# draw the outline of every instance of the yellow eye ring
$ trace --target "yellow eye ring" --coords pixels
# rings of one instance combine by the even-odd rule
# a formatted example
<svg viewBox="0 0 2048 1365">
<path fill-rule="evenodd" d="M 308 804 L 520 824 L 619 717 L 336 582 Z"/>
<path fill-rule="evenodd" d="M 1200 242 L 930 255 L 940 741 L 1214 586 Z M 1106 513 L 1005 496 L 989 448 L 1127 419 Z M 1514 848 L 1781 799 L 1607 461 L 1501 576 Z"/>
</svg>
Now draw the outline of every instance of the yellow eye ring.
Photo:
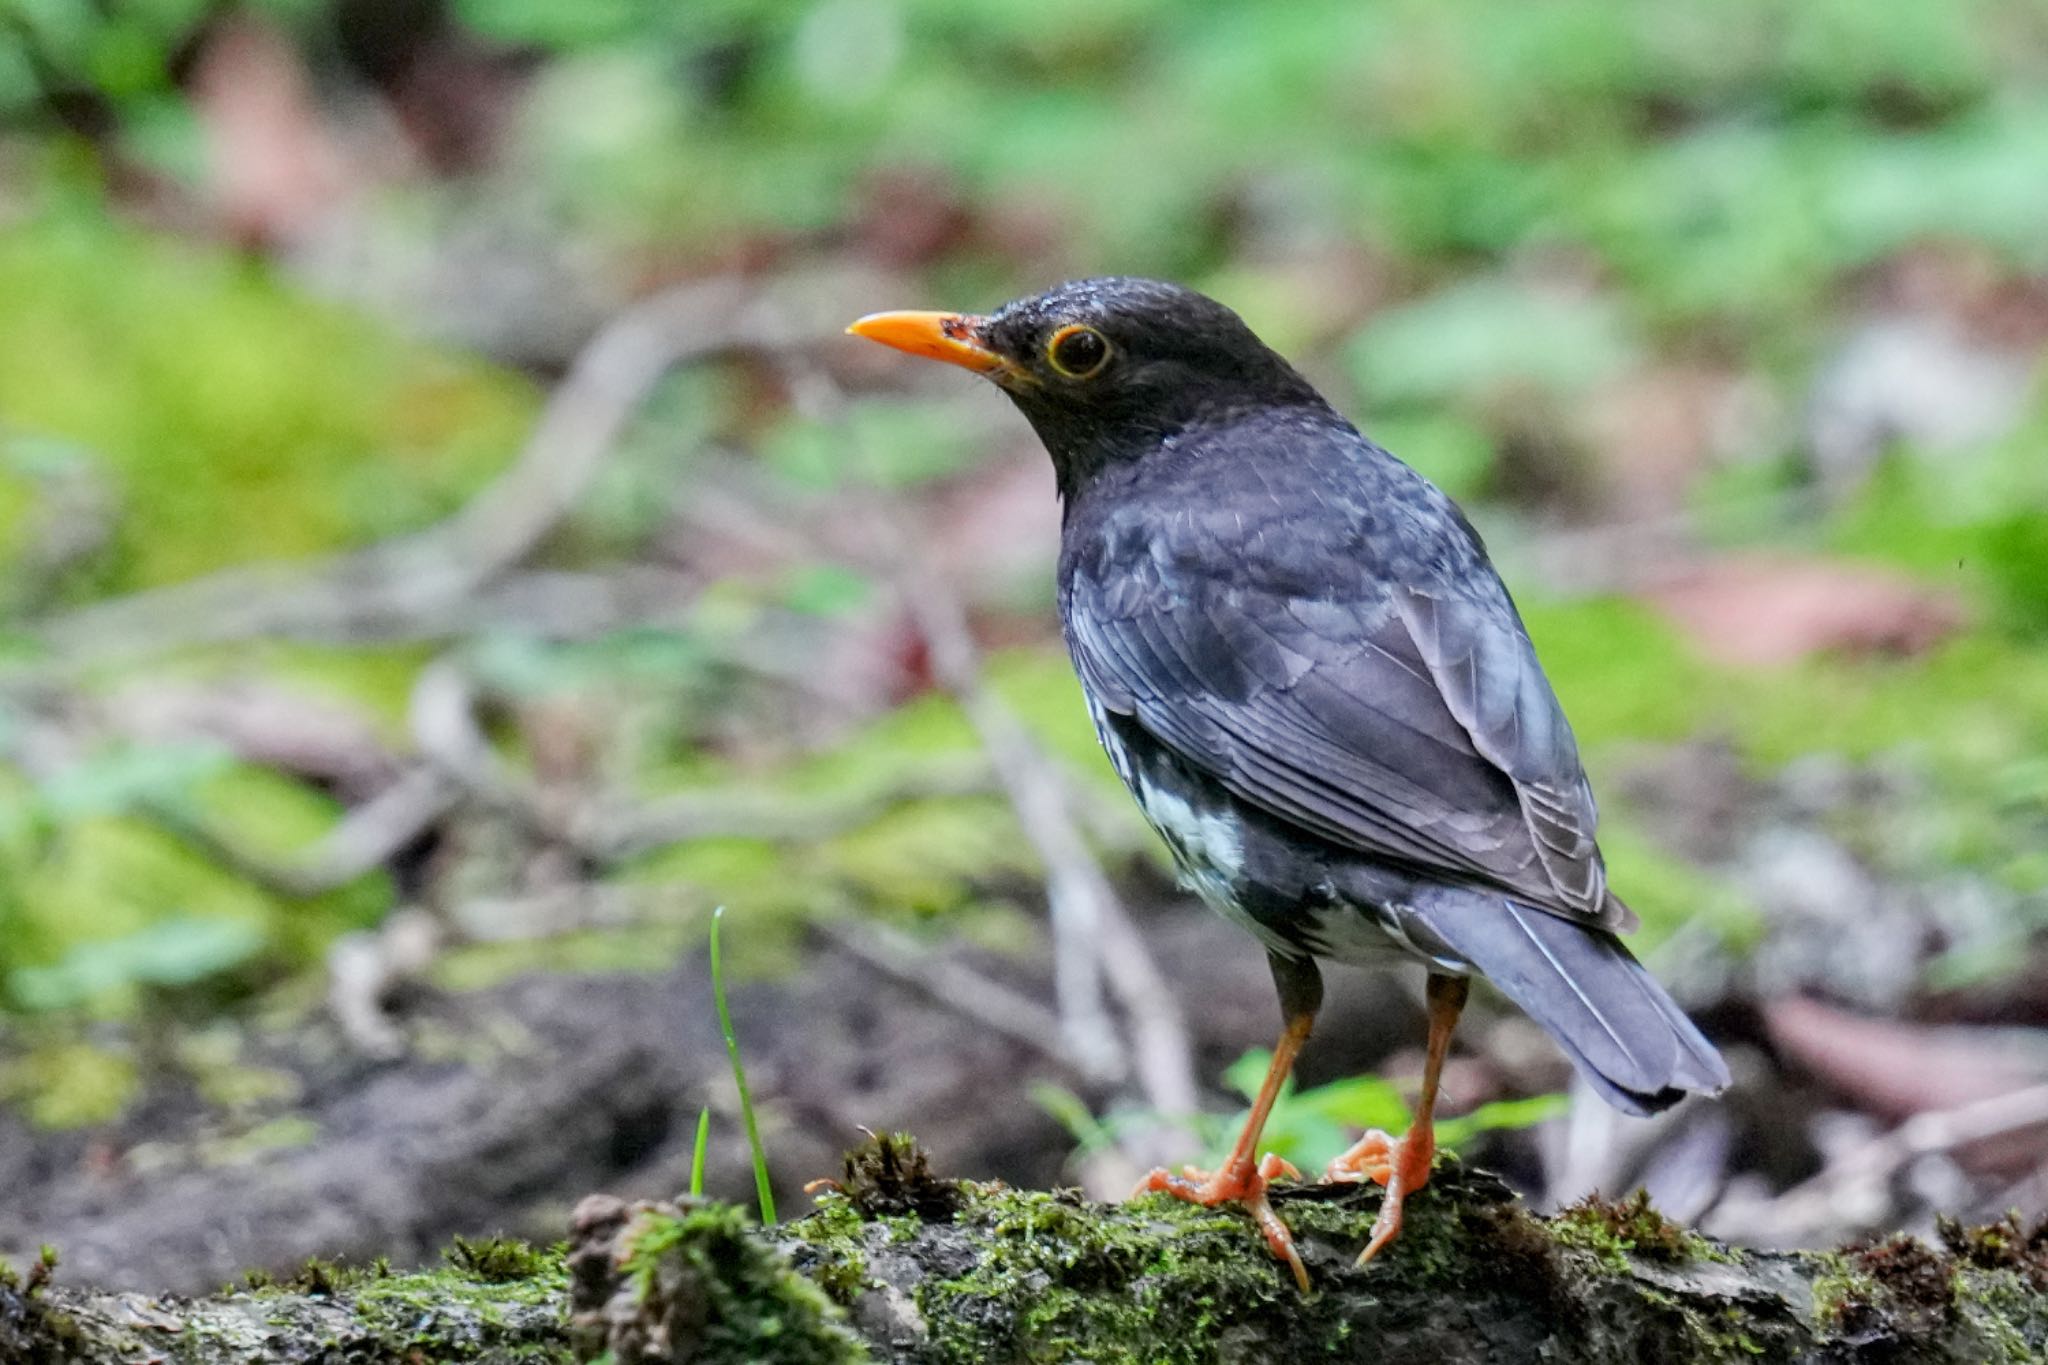
<svg viewBox="0 0 2048 1365">
<path fill-rule="evenodd" d="M 1101 333 L 1083 324 L 1069 324 L 1060 328 L 1051 335 L 1046 346 L 1046 357 L 1049 364 L 1059 374 L 1072 379 L 1085 379 L 1093 377 L 1105 367 L 1111 357 L 1111 348 Z"/>
</svg>

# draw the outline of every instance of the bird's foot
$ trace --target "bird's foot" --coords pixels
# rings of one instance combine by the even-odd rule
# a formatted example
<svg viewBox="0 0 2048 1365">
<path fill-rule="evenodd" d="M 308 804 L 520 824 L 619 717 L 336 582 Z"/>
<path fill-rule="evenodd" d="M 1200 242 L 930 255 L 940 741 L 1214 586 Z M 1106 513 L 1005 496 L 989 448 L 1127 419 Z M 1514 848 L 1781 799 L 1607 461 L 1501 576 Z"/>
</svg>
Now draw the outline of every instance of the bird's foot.
<svg viewBox="0 0 2048 1365">
<path fill-rule="evenodd" d="M 1299 1180 L 1300 1172 L 1277 1154 L 1269 1153 L 1255 1165 L 1248 1159 L 1237 1160 L 1207 1174 L 1189 1165 L 1179 1175 L 1159 1167 L 1150 1172 L 1133 1191 L 1133 1197 L 1149 1192 L 1164 1192 L 1183 1200 L 1209 1207 L 1231 1202 L 1242 1203 L 1259 1227 L 1274 1255 L 1288 1265 L 1302 1293 L 1310 1292 L 1309 1278 L 1289 1228 L 1272 1208 L 1266 1191 L 1271 1181 L 1282 1173 Z"/>
<path fill-rule="evenodd" d="M 1329 1162 L 1322 1175 L 1323 1183 L 1363 1183 L 1367 1181 L 1383 1185 L 1389 1184 L 1393 1170 L 1393 1157 L 1403 1143 L 1382 1130 L 1372 1129 L 1363 1134 L 1353 1146 Z"/>
<path fill-rule="evenodd" d="M 1386 1187 L 1386 1193 L 1367 1244 L 1357 1260 L 1361 1265 L 1369 1261 L 1397 1237 L 1401 1229 L 1405 1196 L 1427 1185 L 1434 1156 L 1433 1130 L 1420 1125 L 1398 1140 L 1379 1130 L 1370 1130 L 1326 1168 L 1323 1178 L 1326 1183 L 1361 1183 L 1368 1180 Z"/>
</svg>

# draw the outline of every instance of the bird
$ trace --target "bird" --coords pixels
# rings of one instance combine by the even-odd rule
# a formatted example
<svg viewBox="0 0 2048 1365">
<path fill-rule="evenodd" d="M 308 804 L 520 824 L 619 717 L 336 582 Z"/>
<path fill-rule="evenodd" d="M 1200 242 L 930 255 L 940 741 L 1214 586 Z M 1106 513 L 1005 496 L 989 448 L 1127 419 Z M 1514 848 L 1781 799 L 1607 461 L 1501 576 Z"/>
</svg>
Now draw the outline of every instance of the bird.
<svg viewBox="0 0 2048 1365">
<path fill-rule="evenodd" d="M 1285 1025 L 1247 1120 L 1221 1167 L 1151 1172 L 1139 1186 L 1205 1205 L 1242 1204 L 1305 1293 L 1309 1275 L 1268 1188 L 1293 1167 L 1258 1148 L 1263 1128 L 1323 1001 L 1320 961 L 1424 967 L 1428 1041 L 1419 1099 L 1404 1137 L 1369 1131 L 1323 1173 L 1327 1181 L 1381 1183 L 1385 1194 L 1358 1263 L 1370 1261 L 1399 1236 L 1406 1199 L 1429 1181 L 1441 1071 L 1473 977 L 1483 978 L 1545 1029 L 1599 1095 L 1626 1114 L 1647 1115 L 1730 1083 L 1721 1055 L 1620 940 L 1639 920 L 1610 887 L 1597 836 L 1598 811 L 1572 731 L 1510 594 L 1472 523 L 1444 492 L 1363 434 L 1227 306 L 1174 282 L 1113 276 L 1071 281 L 984 314 L 889 310 L 853 322 L 851 334 L 984 375 L 1010 398 L 1050 454 L 1062 510 L 1057 594 L 1063 633 L 1101 746 L 1198 898 L 1248 931 L 1265 949 Z"/>
</svg>

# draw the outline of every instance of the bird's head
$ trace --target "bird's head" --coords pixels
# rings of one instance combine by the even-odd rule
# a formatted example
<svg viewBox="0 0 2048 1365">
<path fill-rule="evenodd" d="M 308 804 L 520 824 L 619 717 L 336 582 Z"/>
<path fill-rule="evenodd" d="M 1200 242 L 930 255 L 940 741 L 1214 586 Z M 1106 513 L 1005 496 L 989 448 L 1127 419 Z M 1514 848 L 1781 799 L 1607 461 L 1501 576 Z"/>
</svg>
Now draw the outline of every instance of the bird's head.
<svg viewBox="0 0 2048 1365">
<path fill-rule="evenodd" d="M 1306 381 L 1226 307 L 1190 288 L 1131 276 L 1072 281 L 982 315 L 936 312 L 886 312 L 861 318 L 848 331 L 921 357 L 941 360 L 985 375 L 1005 391 L 1035 428 L 1054 460 L 1063 492 L 1072 494 L 1099 470 L 1140 457 L 1191 425 L 1225 423 L 1249 411 L 1323 402 Z"/>
</svg>

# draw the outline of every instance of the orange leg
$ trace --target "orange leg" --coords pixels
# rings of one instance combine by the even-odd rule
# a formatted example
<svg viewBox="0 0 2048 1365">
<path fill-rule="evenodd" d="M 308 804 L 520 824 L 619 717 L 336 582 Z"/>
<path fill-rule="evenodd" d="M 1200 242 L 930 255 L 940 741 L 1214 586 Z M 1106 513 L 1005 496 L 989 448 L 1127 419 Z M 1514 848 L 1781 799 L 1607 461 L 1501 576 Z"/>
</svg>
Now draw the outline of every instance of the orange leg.
<svg viewBox="0 0 2048 1365">
<path fill-rule="evenodd" d="M 1424 1076 L 1414 1120 L 1407 1135 L 1398 1141 L 1377 1130 L 1366 1133 L 1354 1146 L 1331 1163 L 1324 1176 L 1327 1181 L 1354 1182 L 1368 1179 L 1386 1186 L 1386 1193 L 1368 1243 L 1359 1258 L 1360 1265 L 1371 1259 L 1400 1234 L 1405 1197 L 1427 1185 L 1434 1154 L 1433 1116 L 1442 1068 L 1454 1029 L 1470 990 L 1467 978 L 1431 973 L 1426 990 L 1429 1026 Z"/>
<path fill-rule="evenodd" d="M 1299 1177 L 1299 1171 L 1271 1152 L 1261 1161 L 1254 1161 L 1257 1145 L 1270 1112 L 1314 1021 L 1312 1012 L 1290 1016 L 1247 1121 L 1227 1159 L 1214 1173 L 1205 1173 L 1190 1165 L 1179 1175 L 1158 1167 L 1147 1175 L 1132 1194 L 1159 1191 L 1208 1207 L 1227 1202 L 1242 1202 L 1256 1221 L 1274 1254 L 1288 1264 L 1302 1293 L 1310 1289 L 1307 1273 L 1288 1229 L 1271 1207 L 1266 1192 L 1269 1181 L 1282 1172 Z"/>
</svg>

